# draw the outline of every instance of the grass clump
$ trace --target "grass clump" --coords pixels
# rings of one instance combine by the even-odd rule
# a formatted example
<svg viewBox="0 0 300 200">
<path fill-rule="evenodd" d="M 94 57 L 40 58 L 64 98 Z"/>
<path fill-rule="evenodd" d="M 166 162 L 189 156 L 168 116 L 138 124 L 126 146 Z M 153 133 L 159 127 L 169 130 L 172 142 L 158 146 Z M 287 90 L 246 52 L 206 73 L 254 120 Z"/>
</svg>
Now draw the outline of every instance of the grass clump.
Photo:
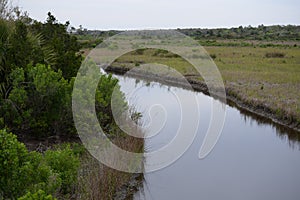
<svg viewBox="0 0 300 200">
<path fill-rule="evenodd" d="M 279 52 L 269 52 L 265 54 L 265 57 L 270 58 L 281 58 L 285 57 L 285 53 Z"/>
</svg>

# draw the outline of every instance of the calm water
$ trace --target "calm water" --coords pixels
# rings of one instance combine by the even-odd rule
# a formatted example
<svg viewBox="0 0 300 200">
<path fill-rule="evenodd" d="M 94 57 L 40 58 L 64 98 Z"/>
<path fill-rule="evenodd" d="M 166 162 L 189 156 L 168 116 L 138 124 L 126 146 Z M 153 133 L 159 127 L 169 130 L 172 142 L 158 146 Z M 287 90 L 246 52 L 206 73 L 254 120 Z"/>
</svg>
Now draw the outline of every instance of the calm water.
<svg viewBox="0 0 300 200">
<path fill-rule="evenodd" d="M 233 107 L 226 105 L 226 118 L 221 137 L 212 152 L 203 160 L 198 159 L 199 150 L 207 130 L 211 113 L 211 106 L 214 99 L 201 93 L 189 91 L 184 89 L 162 85 L 158 83 L 149 83 L 132 78 L 117 76 L 122 89 L 131 105 L 134 104 L 137 110 L 143 112 L 143 123 L 147 124 L 151 119 L 148 113 L 149 109 L 152 105 L 160 105 L 161 109 L 152 110 L 152 117 L 166 122 L 154 137 L 145 140 L 145 150 L 151 152 L 166 145 L 175 135 L 180 123 L 180 107 L 174 93 L 186 97 L 180 102 L 189 106 L 189 100 L 195 95 L 199 105 L 200 119 L 190 119 L 191 124 L 199 120 L 199 126 L 196 137 L 190 148 L 185 152 L 181 158 L 171 165 L 158 171 L 146 174 L 143 186 L 135 195 L 134 200 L 180 200 L 184 199 L 223 200 L 300 200 L 300 162 L 299 133 L 289 132 L 282 128 L 260 120 L 246 114 Z M 146 157 L 146 162 L 156 162 Z"/>
</svg>

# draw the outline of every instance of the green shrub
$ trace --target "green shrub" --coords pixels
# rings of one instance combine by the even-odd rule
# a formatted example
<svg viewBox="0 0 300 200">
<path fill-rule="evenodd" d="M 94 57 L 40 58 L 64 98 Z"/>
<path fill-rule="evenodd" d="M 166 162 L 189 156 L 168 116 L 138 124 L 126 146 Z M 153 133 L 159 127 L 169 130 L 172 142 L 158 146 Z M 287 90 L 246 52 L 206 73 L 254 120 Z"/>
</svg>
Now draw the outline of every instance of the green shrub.
<svg viewBox="0 0 300 200">
<path fill-rule="evenodd" d="M 39 137 L 56 134 L 57 136 L 75 131 L 72 121 L 71 102 L 72 82 L 63 78 L 61 70 L 55 71 L 49 66 L 38 64 L 36 66 L 28 65 L 26 70 L 19 68 L 14 69 L 10 74 L 10 78 L 12 82 L 10 93 L 5 101 L 1 102 L 0 111 L 3 113 L 4 123 L 8 128 L 18 134 L 22 134 L 24 132 L 28 132 L 32 135 Z"/>
<path fill-rule="evenodd" d="M 45 154 L 45 159 L 48 164 L 54 172 L 56 172 L 61 180 L 62 185 L 61 186 L 62 191 L 65 193 L 65 192 L 69 192 L 72 187 L 76 182 L 77 178 L 77 172 L 79 165 L 79 160 L 78 156 L 76 156 L 70 147 L 68 144 L 68 146 L 62 149 L 58 149 L 54 151 L 46 151 Z"/>
<path fill-rule="evenodd" d="M 0 193 L 5 198 L 9 198 L 13 199 L 23 195 L 27 192 L 35 192 L 42 190 L 49 194 L 56 194 L 61 191 L 64 192 L 71 190 L 76 181 L 79 164 L 79 158 L 69 146 L 55 150 L 47 150 L 44 157 L 43 154 L 36 152 L 28 152 L 24 144 L 19 142 L 18 141 L 16 136 L 11 133 L 9 133 L 5 130 L 0 130 Z"/>
<path fill-rule="evenodd" d="M 25 195 L 17 199 L 20 200 L 56 200 L 56 198 L 53 198 L 52 195 L 48 195 L 42 190 L 38 190 L 37 192 L 32 194 L 33 193 L 29 192 Z"/>
<path fill-rule="evenodd" d="M 27 189 L 32 191 L 36 191 L 40 189 L 44 190 L 48 193 L 53 194 L 58 193 L 62 186 L 62 181 L 60 177 L 60 174 L 58 173 L 54 170 L 49 165 L 42 154 L 34 151 L 33 152 L 29 152 L 28 160 L 26 161 L 30 163 L 30 169 L 29 167 L 25 174 L 27 175 L 25 182 L 26 181 L 31 184 Z M 50 151 L 52 150 L 47 150 Z"/>
<path fill-rule="evenodd" d="M 25 173 L 30 164 L 26 162 L 26 160 L 28 153 L 26 148 L 24 144 L 18 142 L 17 137 L 11 133 L 9 133 L 5 130 L 0 130 L 0 194 L 2 193 L 5 198 L 11 198 L 20 194 L 23 192 L 26 186 L 26 182 L 22 182 L 26 179 Z"/>
</svg>

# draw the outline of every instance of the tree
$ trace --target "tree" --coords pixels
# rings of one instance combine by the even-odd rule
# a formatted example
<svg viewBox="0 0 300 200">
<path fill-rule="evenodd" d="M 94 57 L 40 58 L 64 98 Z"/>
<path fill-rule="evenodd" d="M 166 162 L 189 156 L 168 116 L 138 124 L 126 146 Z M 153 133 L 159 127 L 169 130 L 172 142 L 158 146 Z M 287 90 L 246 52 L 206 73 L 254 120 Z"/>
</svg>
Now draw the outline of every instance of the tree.
<svg viewBox="0 0 300 200">
<path fill-rule="evenodd" d="M 45 45 L 51 46 L 57 58 L 55 64 L 51 66 L 54 70 L 61 70 L 64 78 L 69 79 L 76 76 L 78 70 L 81 64 L 82 60 L 82 56 L 78 53 L 80 50 L 80 46 L 78 42 L 76 37 L 69 34 L 68 32 L 69 22 L 62 24 L 58 23 L 55 17 L 49 12 L 47 17 L 46 23 L 36 22 L 30 27 L 33 33 L 39 34 L 40 33 L 45 41 Z"/>
</svg>

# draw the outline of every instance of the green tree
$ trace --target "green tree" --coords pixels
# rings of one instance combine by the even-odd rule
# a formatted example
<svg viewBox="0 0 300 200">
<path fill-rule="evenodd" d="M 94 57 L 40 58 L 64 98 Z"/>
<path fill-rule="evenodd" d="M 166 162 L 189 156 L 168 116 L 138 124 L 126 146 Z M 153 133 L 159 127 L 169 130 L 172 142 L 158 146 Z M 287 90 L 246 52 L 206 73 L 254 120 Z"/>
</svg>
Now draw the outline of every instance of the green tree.
<svg viewBox="0 0 300 200">
<path fill-rule="evenodd" d="M 49 12 L 48 17 L 45 23 L 37 22 L 33 23 L 30 27 L 33 33 L 39 34 L 40 33 L 45 41 L 45 45 L 51 46 L 53 49 L 57 57 L 56 64 L 51 67 L 56 70 L 61 69 L 64 78 L 69 79 L 76 76 L 78 70 L 81 64 L 82 60 L 82 56 L 78 53 L 80 49 L 80 46 L 78 42 L 76 37 L 69 34 L 67 30 L 70 24 L 67 22 L 63 24 L 58 23 L 55 17 Z"/>
</svg>

